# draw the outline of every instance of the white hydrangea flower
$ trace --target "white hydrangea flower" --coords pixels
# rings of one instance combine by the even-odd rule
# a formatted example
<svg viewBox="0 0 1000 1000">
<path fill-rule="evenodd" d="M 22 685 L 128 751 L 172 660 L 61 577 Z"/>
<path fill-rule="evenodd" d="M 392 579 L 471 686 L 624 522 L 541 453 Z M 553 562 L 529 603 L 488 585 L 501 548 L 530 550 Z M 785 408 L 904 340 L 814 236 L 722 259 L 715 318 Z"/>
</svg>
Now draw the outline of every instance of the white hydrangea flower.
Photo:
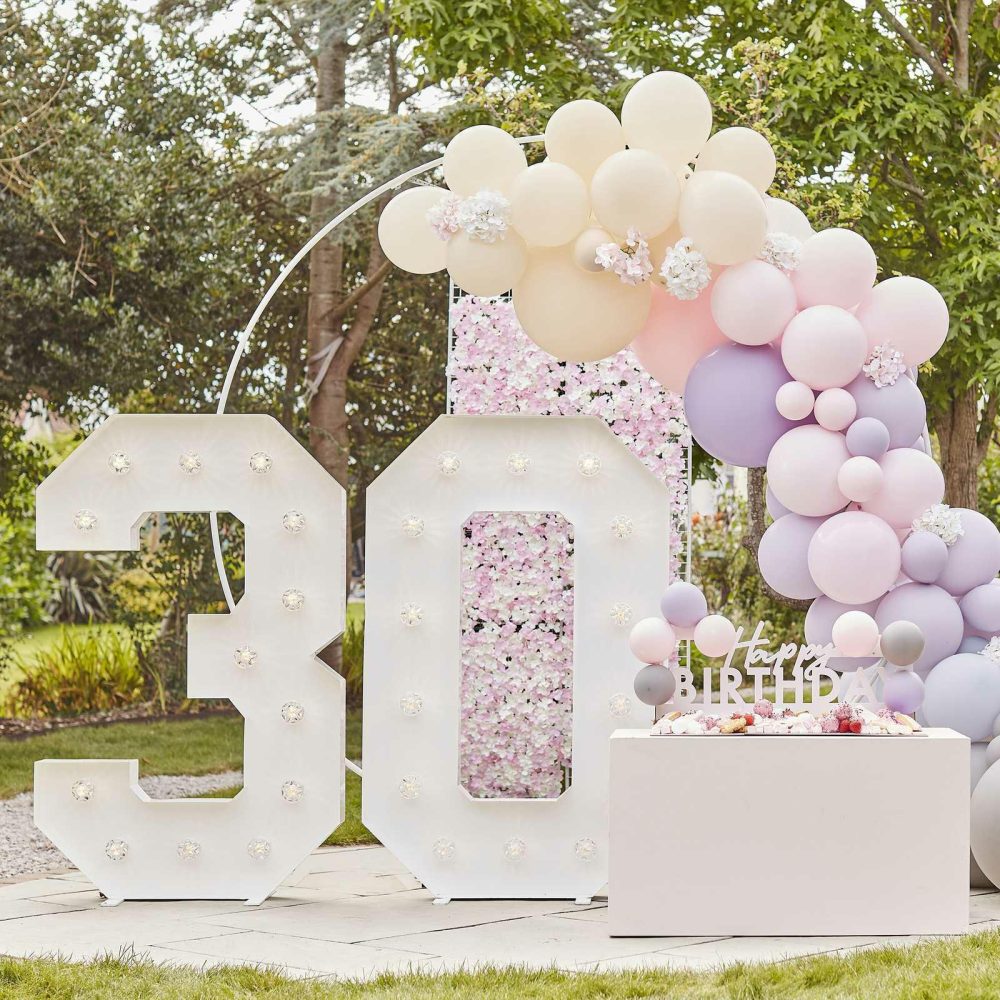
<svg viewBox="0 0 1000 1000">
<path fill-rule="evenodd" d="M 485 243 L 492 243 L 505 238 L 510 222 L 510 201 L 498 191 L 484 190 L 463 200 L 457 210 L 457 225 L 472 238 Z"/>
<path fill-rule="evenodd" d="M 911 526 L 914 531 L 928 531 L 938 535 L 949 546 L 954 544 L 964 533 L 959 510 L 952 509 L 948 504 L 934 504 L 912 522 Z"/>
<path fill-rule="evenodd" d="M 802 247 L 802 242 L 788 233 L 780 232 L 767 233 L 759 258 L 787 273 L 796 270 L 800 263 Z"/>
<path fill-rule="evenodd" d="M 599 245 L 596 251 L 595 260 L 604 270 L 614 272 L 624 284 L 634 286 L 644 283 L 651 276 L 653 269 L 648 243 L 635 228 L 629 228 L 625 242 L 621 244 L 611 242 Z"/>
<path fill-rule="evenodd" d="M 1000 636 L 994 636 L 989 641 L 985 647 L 981 650 L 981 654 L 999 664 L 1000 664 Z"/>
<path fill-rule="evenodd" d="M 709 265 L 704 255 L 694 249 L 691 239 L 683 238 L 667 251 L 659 272 L 669 293 L 680 300 L 694 300 L 711 281 L 711 273 Z"/>
<path fill-rule="evenodd" d="M 429 209 L 426 214 L 427 221 L 437 237 L 443 241 L 448 241 L 460 228 L 458 214 L 461 199 L 452 193 L 442 198 Z"/>
<path fill-rule="evenodd" d="M 894 385 L 898 379 L 907 370 L 901 352 L 895 349 L 889 341 L 874 347 L 862 369 L 863 373 L 871 379 L 877 388 Z"/>
</svg>

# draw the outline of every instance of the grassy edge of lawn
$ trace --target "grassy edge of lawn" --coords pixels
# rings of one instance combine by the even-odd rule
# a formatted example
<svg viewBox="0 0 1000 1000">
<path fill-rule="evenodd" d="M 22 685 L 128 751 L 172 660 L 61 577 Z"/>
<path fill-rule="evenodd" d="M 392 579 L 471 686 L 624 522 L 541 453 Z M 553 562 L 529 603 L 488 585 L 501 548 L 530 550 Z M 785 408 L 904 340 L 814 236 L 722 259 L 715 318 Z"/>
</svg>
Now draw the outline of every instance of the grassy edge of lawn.
<svg viewBox="0 0 1000 1000">
<path fill-rule="evenodd" d="M 760 1000 L 858 998 L 869 1000 L 993 1000 L 1000 968 L 1000 930 L 961 937 L 931 941 L 908 947 L 878 948 L 842 956 L 826 955 L 765 964 L 735 964 L 708 971 L 645 969 L 622 971 L 571 973 L 553 969 L 531 970 L 517 966 L 476 968 L 438 975 L 430 973 L 382 974 L 367 982 L 289 979 L 272 970 L 227 966 L 205 969 L 157 966 L 140 955 L 110 956 L 80 965 L 56 958 L 0 959 L 0 987 L 5 1000 L 33 1000 L 58 996 L 84 1000 L 111 997 L 155 997 L 160 1000 L 212 997 L 266 996 L 272 1000 L 336 998 L 340 1000 L 439 1000 L 443 997 L 500 1000 L 561 1000 L 567 996 L 609 1000 L 643 997 L 676 1000 Z"/>
</svg>

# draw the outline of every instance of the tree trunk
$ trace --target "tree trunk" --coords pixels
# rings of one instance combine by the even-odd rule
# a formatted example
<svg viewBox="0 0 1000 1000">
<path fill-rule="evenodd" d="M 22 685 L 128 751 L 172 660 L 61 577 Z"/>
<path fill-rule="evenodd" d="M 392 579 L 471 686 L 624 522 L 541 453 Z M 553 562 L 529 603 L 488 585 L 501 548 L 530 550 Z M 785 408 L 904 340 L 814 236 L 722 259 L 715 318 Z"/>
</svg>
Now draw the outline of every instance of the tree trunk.
<svg viewBox="0 0 1000 1000">
<path fill-rule="evenodd" d="M 940 414 L 936 424 L 945 481 L 945 500 L 950 506 L 978 509 L 978 468 L 984 449 L 981 444 L 979 397 L 976 387 L 971 386 L 952 398 L 944 412 Z M 991 420 L 988 406 L 984 424 L 987 418 Z"/>
</svg>

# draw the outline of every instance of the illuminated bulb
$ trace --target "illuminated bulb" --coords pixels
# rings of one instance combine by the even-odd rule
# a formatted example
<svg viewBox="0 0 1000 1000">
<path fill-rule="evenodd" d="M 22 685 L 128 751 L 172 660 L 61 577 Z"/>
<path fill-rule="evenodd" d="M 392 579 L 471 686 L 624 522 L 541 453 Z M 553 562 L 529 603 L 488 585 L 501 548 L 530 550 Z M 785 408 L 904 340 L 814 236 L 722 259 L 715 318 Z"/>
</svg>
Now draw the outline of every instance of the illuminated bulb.
<svg viewBox="0 0 1000 1000">
<path fill-rule="evenodd" d="M 270 471 L 273 463 L 270 455 L 262 451 L 254 452 L 250 457 L 249 462 L 251 470 L 255 473 L 260 474 L 264 474 Z"/>
<path fill-rule="evenodd" d="M 503 850 L 504 856 L 507 860 L 514 861 L 519 861 L 526 855 L 526 844 L 522 839 L 515 837 L 508 840 L 505 844 Z"/>
<path fill-rule="evenodd" d="M 131 470 L 132 464 L 130 457 L 124 452 L 119 451 L 113 453 L 109 456 L 108 463 L 110 469 L 117 475 L 125 475 Z"/>
<path fill-rule="evenodd" d="M 424 520 L 411 514 L 402 520 L 402 530 L 409 538 L 418 538 L 423 534 L 424 528 Z"/>
<path fill-rule="evenodd" d="M 78 801 L 88 801 L 93 797 L 95 789 L 92 782 L 85 780 L 78 780 L 73 783 L 71 787 L 72 797 Z"/>
<path fill-rule="evenodd" d="M 268 857 L 271 851 L 271 845 L 266 839 L 260 838 L 253 838 L 247 845 L 247 851 L 249 856 L 255 860 L 262 860 Z"/>
<path fill-rule="evenodd" d="M 81 509 L 74 514 L 73 523 L 78 530 L 85 532 L 91 531 L 97 527 L 98 521 L 96 514 L 89 510 Z"/>
<path fill-rule="evenodd" d="M 439 860 L 444 861 L 450 860 L 455 856 L 456 850 L 455 844 L 452 840 L 445 838 L 440 838 L 434 842 L 432 849 L 434 854 Z"/>
<path fill-rule="evenodd" d="M 284 704 L 281 709 L 281 714 L 282 718 L 286 723 L 293 724 L 300 722 L 304 716 L 304 707 L 298 702 L 291 701 Z"/>
<path fill-rule="evenodd" d="M 590 453 L 586 453 L 579 456 L 578 461 L 578 468 L 581 474 L 587 477 L 592 477 L 598 475 L 601 470 L 601 460 L 596 454 Z"/>
<path fill-rule="evenodd" d="M 108 841 L 105 845 L 105 853 L 108 858 L 113 861 L 120 861 L 125 858 L 129 850 L 128 845 L 125 841 L 113 839 Z"/>
<path fill-rule="evenodd" d="M 459 470 L 461 466 L 461 462 L 458 456 L 453 452 L 441 452 L 437 458 L 437 463 L 439 471 L 443 474 L 449 476 L 455 475 Z"/>
<path fill-rule="evenodd" d="M 632 708 L 631 700 L 626 694 L 619 693 L 612 696 L 609 700 L 609 712 L 613 717 L 622 718 L 630 715 Z"/>
<path fill-rule="evenodd" d="M 178 843 L 177 848 L 178 857 L 183 860 L 192 860 L 198 857 L 201 851 L 201 845 L 197 842 L 190 840 L 184 840 Z"/>
<path fill-rule="evenodd" d="M 508 471 L 511 475 L 520 476 L 526 474 L 530 466 L 530 459 L 524 453 L 516 452 L 509 455 L 506 460 L 506 466 Z"/>
<path fill-rule="evenodd" d="M 587 861 L 593 858 L 597 850 L 597 846 L 594 840 L 588 837 L 584 837 L 576 841 L 574 848 L 576 856 L 581 860 Z"/>
<path fill-rule="evenodd" d="M 290 533 L 299 533 L 305 528 L 306 522 L 305 515 L 301 512 L 297 510 L 292 510 L 287 512 L 283 515 L 282 522 L 284 529 Z"/>
<path fill-rule="evenodd" d="M 627 625 L 631 622 L 633 615 L 631 607 L 625 603 L 617 602 L 610 607 L 610 617 L 615 624 L 622 627 Z"/>
<path fill-rule="evenodd" d="M 293 780 L 286 780 L 281 787 L 281 795 L 284 800 L 291 803 L 298 802 L 302 797 L 304 793 L 304 787 L 300 782 Z"/>
<path fill-rule="evenodd" d="M 423 610 L 420 606 L 413 603 L 407 603 L 400 609 L 400 618 L 403 624 L 408 627 L 417 627 L 423 619 L 424 615 Z"/>
<path fill-rule="evenodd" d="M 254 649 L 247 645 L 244 645 L 237 648 L 234 652 L 234 659 L 237 666 L 241 669 L 245 670 L 254 666 L 256 662 L 258 654 Z"/>
<path fill-rule="evenodd" d="M 179 458 L 179 466 L 183 472 L 189 475 L 194 475 L 200 472 L 202 465 L 202 461 L 199 455 L 193 452 L 185 452 Z"/>
<path fill-rule="evenodd" d="M 400 708 L 403 714 L 408 717 L 415 717 L 421 713 L 423 705 L 423 699 L 417 692 L 407 692 L 400 698 Z"/>
<path fill-rule="evenodd" d="M 632 519 L 625 515 L 618 515 L 611 520 L 611 530 L 614 536 L 619 539 L 627 539 L 633 534 L 634 526 Z"/>
<path fill-rule="evenodd" d="M 417 779 L 411 776 L 407 776 L 401 780 L 398 787 L 399 793 L 404 800 L 414 800 L 420 796 L 420 785 Z"/>
<path fill-rule="evenodd" d="M 287 610 L 294 611 L 301 610 L 304 604 L 305 599 L 304 595 L 300 590 L 294 589 L 288 589 L 283 592 L 281 599 L 283 605 Z"/>
</svg>

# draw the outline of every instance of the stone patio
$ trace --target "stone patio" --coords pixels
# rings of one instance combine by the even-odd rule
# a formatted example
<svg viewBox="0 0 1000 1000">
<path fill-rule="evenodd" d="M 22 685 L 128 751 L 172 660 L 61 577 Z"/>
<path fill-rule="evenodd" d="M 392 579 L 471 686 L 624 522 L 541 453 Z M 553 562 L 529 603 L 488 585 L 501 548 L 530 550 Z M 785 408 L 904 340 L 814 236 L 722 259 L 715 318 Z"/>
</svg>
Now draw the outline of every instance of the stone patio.
<svg viewBox="0 0 1000 1000">
<path fill-rule="evenodd" d="M 0 953 L 15 956 L 59 954 L 80 960 L 132 948 L 160 963 L 206 967 L 225 964 L 268 965 L 297 977 L 365 978 L 384 971 L 443 971 L 461 966 L 519 963 L 534 967 L 557 966 L 574 972 L 648 967 L 704 969 L 738 961 L 769 961 L 825 953 L 847 953 L 886 944 L 911 944 L 920 938 L 609 938 L 605 900 L 597 899 L 586 907 L 558 901 L 456 901 L 440 907 L 383 847 L 324 849 L 313 854 L 289 882 L 261 907 L 249 908 L 237 901 L 127 902 L 117 907 L 101 907 L 98 893 L 80 872 L 72 871 L 0 883 Z M 970 932 L 1000 926 L 1000 892 L 974 890 L 970 898 Z"/>
</svg>

